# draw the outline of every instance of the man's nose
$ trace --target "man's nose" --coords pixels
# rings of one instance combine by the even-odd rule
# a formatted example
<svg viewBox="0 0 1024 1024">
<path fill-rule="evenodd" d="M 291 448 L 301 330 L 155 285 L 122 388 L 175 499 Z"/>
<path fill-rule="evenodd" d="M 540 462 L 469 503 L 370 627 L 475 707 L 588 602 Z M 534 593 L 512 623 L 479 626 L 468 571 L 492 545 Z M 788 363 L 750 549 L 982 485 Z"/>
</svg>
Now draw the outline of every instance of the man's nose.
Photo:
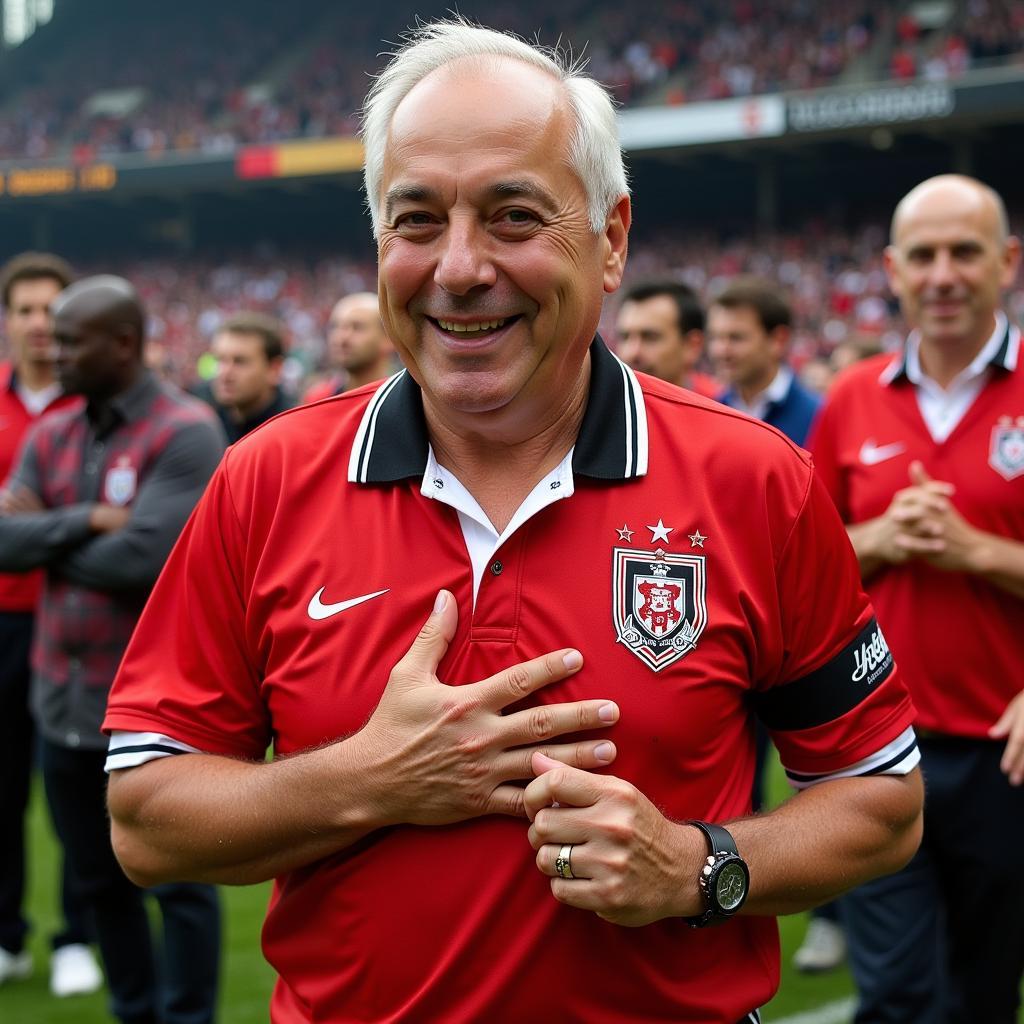
<svg viewBox="0 0 1024 1024">
<path fill-rule="evenodd" d="M 472 219 L 468 218 L 452 218 L 442 239 L 442 250 L 438 258 L 434 276 L 435 283 L 449 293 L 456 295 L 464 295 L 476 288 L 493 286 L 496 281 L 496 272 L 489 250 L 489 237 Z"/>
<path fill-rule="evenodd" d="M 939 250 L 936 254 L 929 267 L 928 280 L 933 287 L 949 287 L 956 283 L 957 277 L 957 271 L 956 262 L 948 251 Z"/>
</svg>

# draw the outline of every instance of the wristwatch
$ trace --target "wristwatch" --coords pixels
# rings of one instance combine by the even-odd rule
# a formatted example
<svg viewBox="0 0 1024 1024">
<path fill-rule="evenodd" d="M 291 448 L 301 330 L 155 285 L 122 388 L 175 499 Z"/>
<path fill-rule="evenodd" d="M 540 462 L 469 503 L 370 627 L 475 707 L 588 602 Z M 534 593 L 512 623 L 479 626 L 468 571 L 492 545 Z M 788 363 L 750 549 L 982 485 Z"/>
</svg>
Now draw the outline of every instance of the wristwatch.
<svg viewBox="0 0 1024 1024">
<path fill-rule="evenodd" d="M 705 911 L 697 916 L 684 919 L 694 928 L 725 922 L 740 909 L 745 901 L 749 890 L 749 870 L 744 860 L 740 857 L 732 836 L 726 829 L 718 825 L 695 820 L 685 822 L 699 829 L 707 839 L 709 851 L 698 878 L 698 885 L 705 904 Z"/>
</svg>

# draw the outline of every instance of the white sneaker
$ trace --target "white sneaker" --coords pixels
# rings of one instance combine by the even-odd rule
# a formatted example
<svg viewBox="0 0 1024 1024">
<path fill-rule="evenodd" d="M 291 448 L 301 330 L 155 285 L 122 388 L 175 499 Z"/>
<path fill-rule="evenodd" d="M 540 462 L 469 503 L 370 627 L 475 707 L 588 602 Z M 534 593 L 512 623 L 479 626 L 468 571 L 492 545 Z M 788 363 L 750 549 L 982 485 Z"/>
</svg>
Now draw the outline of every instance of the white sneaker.
<svg viewBox="0 0 1024 1024">
<path fill-rule="evenodd" d="M 26 979 L 31 975 L 33 963 L 30 952 L 25 950 L 17 954 L 11 953 L 0 946 L 0 985 L 11 980 L 21 980 Z"/>
<path fill-rule="evenodd" d="M 84 944 L 68 944 L 53 951 L 50 964 L 50 990 L 55 997 L 64 997 L 95 992 L 103 985 L 103 978 L 90 947 Z"/>
<path fill-rule="evenodd" d="M 843 931 L 839 925 L 825 918 L 811 917 L 803 942 L 793 957 L 793 965 L 797 971 L 804 973 L 813 973 L 829 971 L 838 967 L 845 961 L 847 944 Z"/>
</svg>

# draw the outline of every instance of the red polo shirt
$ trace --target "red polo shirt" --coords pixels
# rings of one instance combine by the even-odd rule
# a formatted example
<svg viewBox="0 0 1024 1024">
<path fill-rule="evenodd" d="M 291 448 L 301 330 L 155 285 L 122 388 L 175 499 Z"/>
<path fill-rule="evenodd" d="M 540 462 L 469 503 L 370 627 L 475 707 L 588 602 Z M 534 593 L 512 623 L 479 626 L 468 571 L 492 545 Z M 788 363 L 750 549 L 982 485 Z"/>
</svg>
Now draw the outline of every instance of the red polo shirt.
<svg viewBox="0 0 1024 1024">
<path fill-rule="evenodd" d="M 0 487 L 6 481 L 13 468 L 24 437 L 30 426 L 41 416 L 56 409 L 65 408 L 82 400 L 76 396 L 60 395 L 38 416 L 29 411 L 22 402 L 17 390 L 17 381 L 12 364 L 4 363 L 0 365 Z M 32 612 L 37 605 L 43 576 L 39 571 L 21 574 L 0 574 L 0 612 Z"/>
<path fill-rule="evenodd" d="M 936 443 L 923 420 L 903 357 L 877 356 L 851 367 L 833 385 L 810 441 L 818 474 L 847 523 L 858 523 L 882 515 L 898 490 L 909 486 L 908 466 L 919 459 L 932 477 L 955 484 L 954 505 L 968 522 L 987 532 L 1024 542 L 1024 369 L 1020 364 L 1021 332 L 1009 326 L 989 366 L 990 379 L 946 440 Z M 918 725 L 934 732 L 983 739 L 1022 685 L 1021 670 L 1024 659 L 1024 601 L 974 575 L 942 571 L 917 560 L 879 570 L 865 584 L 918 711 Z"/>
<path fill-rule="evenodd" d="M 790 770 L 820 776 L 853 765 L 902 736 L 912 718 L 909 700 L 880 644 L 842 527 L 805 454 L 775 431 L 724 407 L 628 370 L 598 342 L 593 346 L 589 403 L 573 455 L 574 494 L 543 508 L 504 541 L 473 602 L 471 564 L 455 510 L 429 497 L 428 444 L 419 390 L 408 375 L 285 414 L 232 447 L 173 554 L 140 622 L 111 695 L 105 729 L 161 733 L 203 750 L 259 761 L 269 741 L 281 755 L 319 745 L 359 729 L 375 707 L 391 668 L 408 647 L 442 586 L 459 602 L 459 626 L 438 675 L 457 686 L 566 644 L 579 647 L 586 661 L 580 673 L 541 692 L 541 702 L 606 697 L 619 703 L 622 719 L 607 733 L 620 750 L 611 772 L 635 784 L 671 817 L 724 821 L 748 811 L 754 760 L 752 705 L 759 705 Z M 777 931 L 771 918 L 744 917 L 700 932 L 675 919 L 629 930 L 556 902 L 535 865 L 524 822 L 490 816 L 447 827 L 385 828 L 335 855 L 278 879 L 263 935 L 265 955 L 280 975 L 271 1010 L 276 1024 L 317 1021 L 506 1022 L 561 1020 L 594 1023 L 665 1020 L 733 1023 L 770 998 L 778 984 Z M 310 617 L 311 598 L 328 604 L 384 592 L 327 619 Z M 858 678 L 857 667 L 870 647 L 872 672 Z"/>
</svg>

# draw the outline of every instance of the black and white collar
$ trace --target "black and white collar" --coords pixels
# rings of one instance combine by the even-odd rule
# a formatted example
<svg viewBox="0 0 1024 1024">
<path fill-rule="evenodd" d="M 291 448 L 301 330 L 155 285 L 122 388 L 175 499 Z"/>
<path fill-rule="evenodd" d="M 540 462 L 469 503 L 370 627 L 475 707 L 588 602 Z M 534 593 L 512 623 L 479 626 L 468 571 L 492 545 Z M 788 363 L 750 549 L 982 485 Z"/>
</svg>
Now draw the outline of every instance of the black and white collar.
<svg viewBox="0 0 1024 1024">
<path fill-rule="evenodd" d="M 1021 334 L 1020 329 L 1010 323 L 1006 315 L 1001 311 L 996 311 L 996 326 L 992 335 L 981 351 L 993 346 L 992 352 L 985 361 L 985 365 L 1011 372 L 1016 371 L 1021 345 Z M 916 337 L 915 331 L 904 344 L 899 354 L 888 364 L 879 376 L 879 382 L 886 386 L 903 379 L 908 379 L 908 368 L 912 339 Z"/>
<path fill-rule="evenodd" d="M 609 351 L 598 335 L 590 346 L 591 374 L 588 402 L 573 453 L 573 473 L 599 479 L 629 479 L 646 475 L 648 462 L 648 436 L 645 400 L 634 372 Z M 374 394 L 363 415 L 350 454 L 348 480 L 355 483 L 387 483 L 409 478 L 422 478 L 427 464 L 429 444 L 420 388 L 405 369 L 385 381 Z"/>
</svg>

